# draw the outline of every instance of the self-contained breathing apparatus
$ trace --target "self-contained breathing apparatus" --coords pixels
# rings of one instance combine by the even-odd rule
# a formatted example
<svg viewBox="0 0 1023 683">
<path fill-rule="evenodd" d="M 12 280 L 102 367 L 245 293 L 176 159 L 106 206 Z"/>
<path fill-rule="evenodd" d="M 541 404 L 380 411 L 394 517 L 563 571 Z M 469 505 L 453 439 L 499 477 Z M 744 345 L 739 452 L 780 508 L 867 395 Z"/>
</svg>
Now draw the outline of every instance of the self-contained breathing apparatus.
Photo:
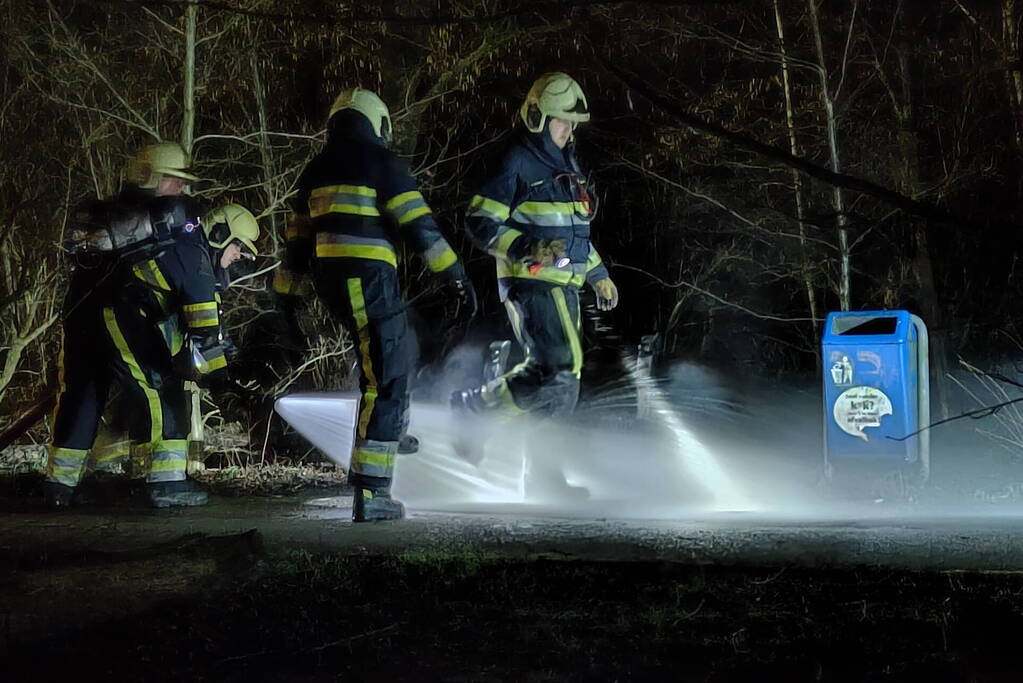
<svg viewBox="0 0 1023 683">
<path fill-rule="evenodd" d="M 65 250 L 74 257 L 73 267 L 90 268 L 102 264 L 131 265 L 157 256 L 183 232 L 190 233 L 202 228 L 199 213 L 188 198 L 175 196 L 152 197 L 145 203 L 124 202 L 116 198 L 91 203 L 76 214 L 70 238 L 65 245 Z"/>
</svg>

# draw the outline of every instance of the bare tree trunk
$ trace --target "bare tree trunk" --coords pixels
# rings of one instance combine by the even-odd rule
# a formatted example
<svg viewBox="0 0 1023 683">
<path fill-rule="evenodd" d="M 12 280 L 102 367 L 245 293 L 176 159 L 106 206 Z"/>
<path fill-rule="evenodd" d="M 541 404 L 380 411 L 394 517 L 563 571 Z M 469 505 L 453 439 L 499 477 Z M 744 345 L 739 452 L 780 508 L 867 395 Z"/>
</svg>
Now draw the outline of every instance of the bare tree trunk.
<svg viewBox="0 0 1023 683">
<path fill-rule="evenodd" d="M 801 250 L 801 274 L 807 298 L 809 311 L 813 320 L 814 337 L 817 335 L 817 320 L 819 316 L 812 277 L 809 267 L 809 256 L 807 251 L 804 202 L 802 180 L 800 173 L 794 169 L 790 169 L 793 184 Z M 779 0 L 772 0 L 774 9 L 781 62 L 782 78 L 786 109 L 786 121 L 791 153 L 794 157 L 799 155 L 794 118 L 794 110 L 790 79 L 790 73 L 785 40 L 784 28 L 780 9 Z"/>
<path fill-rule="evenodd" d="M 183 88 L 182 97 L 183 107 L 180 138 L 180 142 L 186 151 L 190 152 L 194 138 L 195 110 L 195 57 L 198 5 L 193 1 L 188 4 L 185 15 L 185 50 L 183 72 Z"/>
<path fill-rule="evenodd" d="M 277 203 L 277 192 L 273 186 L 274 166 L 268 133 L 269 121 L 266 104 L 266 96 L 261 74 L 257 51 L 253 48 L 251 55 L 251 62 L 253 86 L 256 101 L 257 117 L 260 132 L 259 141 L 259 147 L 262 171 L 263 189 L 266 206 L 271 207 Z M 277 228 L 276 212 L 270 214 L 270 227 L 271 253 L 276 253 L 279 245 L 279 236 Z"/>
<path fill-rule="evenodd" d="M 1010 107 L 1014 115 L 1015 139 L 1015 144 L 1018 151 L 1023 152 L 1023 67 L 1021 63 L 1023 59 L 1020 48 L 1020 43 L 1017 0 L 1002 0 L 1002 20 L 1003 42 L 1007 65 L 1006 74 Z"/>
<path fill-rule="evenodd" d="M 944 379 L 948 371 L 945 318 L 936 288 L 933 265 L 929 248 L 926 223 L 911 217 L 915 241 L 914 270 L 918 287 L 918 298 L 922 315 L 930 328 L 931 366 L 936 381 L 931 383 L 931 392 L 938 410 L 939 418 L 947 418 L 950 413 Z M 913 197 L 919 197 L 924 190 L 921 180 L 919 156 L 919 135 L 916 130 L 915 111 L 913 96 L 910 46 L 904 43 L 898 51 L 899 96 L 893 102 L 898 126 L 897 137 L 900 160 L 897 177 L 899 190 Z"/>
<path fill-rule="evenodd" d="M 831 170 L 835 173 L 841 173 L 841 168 L 837 135 L 837 125 L 834 110 L 834 102 L 830 91 L 828 73 L 825 58 L 816 2 L 818 0 L 807 0 L 811 21 L 811 28 L 817 53 L 820 82 L 820 92 L 825 111 Z M 841 265 L 841 271 L 838 291 L 841 310 L 849 310 L 851 306 L 850 259 L 847 223 L 848 219 L 845 212 L 844 194 L 841 188 L 834 186 L 832 194 L 833 204 L 837 222 Z"/>
</svg>

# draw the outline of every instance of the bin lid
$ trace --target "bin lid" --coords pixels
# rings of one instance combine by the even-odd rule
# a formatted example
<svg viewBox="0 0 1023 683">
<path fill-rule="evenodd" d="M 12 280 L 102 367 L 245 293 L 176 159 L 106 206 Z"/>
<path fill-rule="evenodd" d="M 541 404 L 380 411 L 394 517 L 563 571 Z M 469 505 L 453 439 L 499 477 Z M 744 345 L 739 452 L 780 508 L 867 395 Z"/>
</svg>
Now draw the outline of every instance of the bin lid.
<svg viewBox="0 0 1023 683">
<path fill-rule="evenodd" d="M 822 344 L 889 344 L 904 343 L 915 339 L 915 331 L 909 311 L 899 310 L 875 310 L 873 311 L 839 311 L 829 313 L 826 318 Z"/>
</svg>

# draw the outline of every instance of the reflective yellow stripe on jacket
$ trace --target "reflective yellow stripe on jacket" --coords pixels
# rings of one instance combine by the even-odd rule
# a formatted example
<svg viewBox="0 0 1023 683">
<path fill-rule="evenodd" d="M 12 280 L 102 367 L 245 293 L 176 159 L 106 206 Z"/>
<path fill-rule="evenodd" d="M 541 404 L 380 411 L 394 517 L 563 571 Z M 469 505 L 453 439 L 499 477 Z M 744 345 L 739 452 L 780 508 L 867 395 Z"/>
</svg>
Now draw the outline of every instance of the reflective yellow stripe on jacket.
<svg viewBox="0 0 1023 683">
<path fill-rule="evenodd" d="M 381 216 L 377 207 L 377 193 L 375 189 L 367 186 L 345 185 L 319 187 L 312 190 L 308 201 L 310 216 L 314 218 L 331 213 L 361 216 L 376 217 Z"/>
<path fill-rule="evenodd" d="M 217 301 L 211 301 L 201 303 L 187 304 L 183 306 L 183 315 L 186 327 L 194 329 L 195 328 L 216 327 L 219 323 L 219 313 Z"/>
<path fill-rule="evenodd" d="M 586 265 L 573 263 L 563 269 L 551 266 L 545 266 L 538 269 L 535 273 L 531 272 L 529 264 L 501 259 L 496 259 L 497 278 L 514 278 L 535 279 L 556 284 L 581 288 L 585 283 Z"/>
<path fill-rule="evenodd" d="M 590 221 L 584 217 L 588 213 L 585 206 L 582 202 L 550 202 L 528 201 L 516 205 L 510 216 L 511 220 L 518 223 L 549 227 L 565 227 L 575 225 L 587 225 Z"/>
<path fill-rule="evenodd" d="M 430 214 L 431 210 L 420 192 L 414 190 L 399 194 L 388 201 L 385 206 L 388 211 L 395 219 L 399 226 L 407 224 L 424 215 Z"/>
<path fill-rule="evenodd" d="M 316 237 L 316 256 L 320 258 L 340 257 L 357 258 L 384 261 L 395 267 L 397 263 L 397 256 L 393 246 L 389 240 L 335 233 L 319 232 Z"/>
<path fill-rule="evenodd" d="M 171 288 L 155 260 L 151 259 L 133 266 L 133 272 L 136 277 L 151 286 L 163 291 L 170 291 Z"/>
</svg>

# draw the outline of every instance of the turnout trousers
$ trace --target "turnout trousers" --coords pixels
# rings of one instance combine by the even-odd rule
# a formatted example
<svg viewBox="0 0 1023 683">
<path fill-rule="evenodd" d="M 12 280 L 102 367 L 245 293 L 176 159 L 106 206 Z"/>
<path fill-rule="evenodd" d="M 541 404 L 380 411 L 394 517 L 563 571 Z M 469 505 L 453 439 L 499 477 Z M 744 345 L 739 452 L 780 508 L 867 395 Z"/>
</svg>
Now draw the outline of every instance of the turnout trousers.
<svg viewBox="0 0 1023 683">
<path fill-rule="evenodd" d="M 398 444 L 407 426 L 409 406 L 409 378 L 414 362 L 414 351 L 409 333 L 405 301 L 401 295 L 396 268 L 386 261 L 348 257 L 316 258 L 315 281 L 318 295 L 344 327 L 355 348 L 358 360 L 361 396 L 356 424 L 356 432 L 348 478 L 352 485 L 375 489 L 387 489 L 391 484 Z"/>
<path fill-rule="evenodd" d="M 484 386 L 481 396 L 487 408 L 510 414 L 532 413 L 544 417 L 548 417 L 571 413 L 578 401 L 579 383 L 583 361 L 579 296 L 577 288 L 541 282 L 513 280 L 508 287 L 505 305 L 513 330 L 525 356 L 522 363 Z"/>
<path fill-rule="evenodd" d="M 111 387 L 119 384 L 122 402 L 129 418 L 129 436 L 146 454 L 147 482 L 177 481 L 186 479 L 189 406 L 183 380 L 174 371 L 172 348 L 169 337 L 177 321 L 152 321 L 136 302 L 125 301 L 106 306 L 86 304 L 73 311 L 64 321 L 64 342 L 60 370 L 60 392 L 54 418 L 53 441 L 49 449 L 47 479 L 72 487 L 78 484 L 86 468 Z"/>
</svg>

